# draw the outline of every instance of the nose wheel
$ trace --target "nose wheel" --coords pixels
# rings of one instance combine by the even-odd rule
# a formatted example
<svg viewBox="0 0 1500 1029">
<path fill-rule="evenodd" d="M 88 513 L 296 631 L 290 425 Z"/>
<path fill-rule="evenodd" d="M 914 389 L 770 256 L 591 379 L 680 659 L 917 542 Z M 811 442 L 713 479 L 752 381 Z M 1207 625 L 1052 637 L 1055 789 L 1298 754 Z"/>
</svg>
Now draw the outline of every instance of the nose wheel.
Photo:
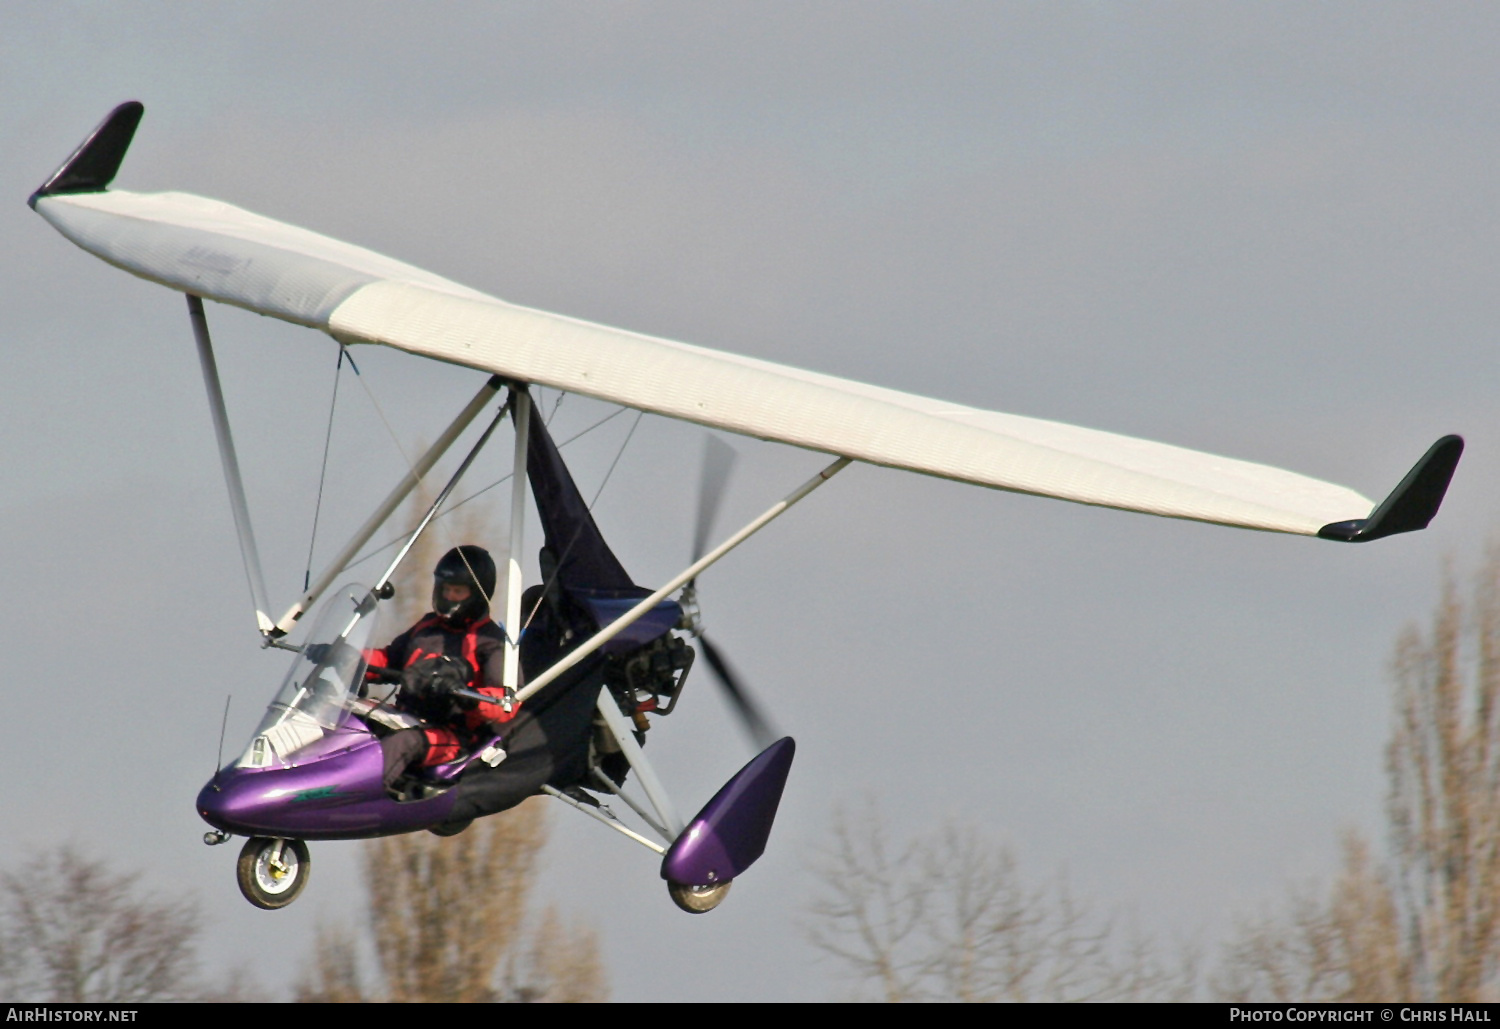
<svg viewBox="0 0 1500 1029">
<path fill-rule="evenodd" d="M 697 886 L 668 881 L 668 889 L 672 900 L 681 910 L 691 913 L 705 913 L 712 910 L 719 905 L 727 894 L 732 884 L 732 879 L 706 886 Z"/>
<path fill-rule="evenodd" d="M 288 906 L 305 887 L 310 874 L 311 861 L 307 845 L 302 840 L 260 837 L 253 837 L 245 844 L 238 859 L 237 874 L 240 890 L 248 901 L 259 908 L 273 910 Z"/>
</svg>

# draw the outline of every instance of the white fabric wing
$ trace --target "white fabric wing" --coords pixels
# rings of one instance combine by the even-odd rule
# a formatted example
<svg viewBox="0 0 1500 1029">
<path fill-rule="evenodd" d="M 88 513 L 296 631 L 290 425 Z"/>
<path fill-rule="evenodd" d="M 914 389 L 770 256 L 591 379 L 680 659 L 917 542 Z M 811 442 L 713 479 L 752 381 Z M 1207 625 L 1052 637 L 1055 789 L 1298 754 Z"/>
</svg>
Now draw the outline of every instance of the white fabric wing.
<svg viewBox="0 0 1500 1029">
<path fill-rule="evenodd" d="M 1060 423 L 975 409 L 512 305 L 390 258 L 221 203 L 185 194 L 109 192 L 40 196 L 35 208 L 73 242 L 123 269 L 177 289 L 323 330 L 348 343 L 374 343 L 745 435 L 976 484 L 1096 505 L 1271 531 L 1313 535 L 1329 523 L 1366 518 L 1374 504 L 1352 490 L 1276 468 Z"/>
</svg>

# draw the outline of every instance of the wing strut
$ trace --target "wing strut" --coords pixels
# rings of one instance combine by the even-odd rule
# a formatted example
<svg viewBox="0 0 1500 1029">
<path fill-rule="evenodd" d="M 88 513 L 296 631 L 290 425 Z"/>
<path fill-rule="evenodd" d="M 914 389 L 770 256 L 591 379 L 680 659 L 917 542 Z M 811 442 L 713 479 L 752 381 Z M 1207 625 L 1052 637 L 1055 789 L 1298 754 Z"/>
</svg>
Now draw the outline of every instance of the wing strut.
<svg viewBox="0 0 1500 1029">
<path fill-rule="evenodd" d="M 524 700 L 546 686 L 654 608 L 660 602 L 714 563 L 850 463 L 851 458 L 839 457 L 813 477 L 668 582 L 558 661 L 517 693 L 517 700 Z"/>
<path fill-rule="evenodd" d="M 504 384 L 498 376 L 492 376 L 450 425 L 420 458 L 343 549 L 326 567 L 303 595 L 266 634 L 273 638 L 285 635 L 343 571 L 390 515 L 402 502 Z"/>
<path fill-rule="evenodd" d="M 396 556 L 372 588 L 372 596 L 384 599 L 392 595 L 388 585 L 395 572 L 447 500 L 505 415 L 509 405 L 507 401 L 499 410 L 430 506 Z"/>
<path fill-rule="evenodd" d="M 233 442 L 202 301 L 198 295 L 186 294 L 187 302 L 209 402 L 225 479 L 255 611 L 258 631 L 269 636 L 275 630 L 270 618 L 266 588 Z"/>
</svg>

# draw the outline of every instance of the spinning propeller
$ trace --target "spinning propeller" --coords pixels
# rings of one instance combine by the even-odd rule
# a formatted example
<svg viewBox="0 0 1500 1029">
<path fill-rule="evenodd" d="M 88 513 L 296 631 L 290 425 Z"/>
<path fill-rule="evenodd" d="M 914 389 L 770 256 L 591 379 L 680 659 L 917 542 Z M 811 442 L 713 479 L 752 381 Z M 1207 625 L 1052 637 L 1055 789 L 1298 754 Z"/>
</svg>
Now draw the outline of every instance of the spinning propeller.
<svg viewBox="0 0 1500 1029">
<path fill-rule="evenodd" d="M 704 634 L 694 577 L 684 585 L 680 598 L 688 631 L 696 638 L 702 654 L 757 748 L 763 750 L 779 736 L 721 652 Z M 708 435 L 705 440 L 692 558 L 694 563 L 708 551 L 710 531 L 716 518 L 735 456 L 734 450 L 717 437 Z"/>
</svg>

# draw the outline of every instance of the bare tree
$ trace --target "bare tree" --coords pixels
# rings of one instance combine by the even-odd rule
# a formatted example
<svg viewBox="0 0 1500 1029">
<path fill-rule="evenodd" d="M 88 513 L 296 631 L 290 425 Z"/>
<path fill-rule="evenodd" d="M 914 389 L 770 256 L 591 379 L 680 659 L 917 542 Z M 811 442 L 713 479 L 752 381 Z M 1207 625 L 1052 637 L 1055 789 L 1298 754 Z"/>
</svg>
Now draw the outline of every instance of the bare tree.
<svg viewBox="0 0 1500 1029">
<path fill-rule="evenodd" d="M 1500 685 L 1500 548 L 1492 549 L 1466 602 L 1450 574 L 1429 630 L 1410 628 L 1399 639 L 1394 660 L 1395 722 L 1387 752 L 1389 861 L 1379 865 L 1358 837 L 1346 840 L 1342 874 L 1326 898 L 1304 891 L 1281 914 L 1242 924 L 1218 978 L 1218 992 L 1231 999 L 1377 1001 L 1474 1001 L 1495 999 L 1500 989 Z"/>
<path fill-rule="evenodd" d="M 565 1003 L 595 1003 L 607 998 L 606 980 L 598 951 L 597 937 L 591 930 L 563 925 L 553 908 L 548 907 L 526 939 L 524 948 L 509 952 L 502 980 L 502 994 L 513 1001 Z"/>
<path fill-rule="evenodd" d="M 536 865 L 547 836 L 544 802 L 535 798 L 510 811 L 475 821 L 471 827 L 451 838 L 419 833 L 375 839 L 364 844 L 363 863 L 368 948 L 362 950 L 345 928 L 323 929 L 318 935 L 315 957 L 295 993 L 298 1000 L 335 1002 L 386 1001 L 400 1002 L 601 1001 L 608 993 L 596 937 L 591 930 L 564 926 L 551 908 L 533 916 L 529 903 Z M 491 549 L 496 534 L 479 504 L 436 523 L 438 530 L 420 540 L 406 561 L 397 586 L 397 612 L 405 625 L 429 609 L 431 571 L 440 555 L 452 545 L 475 543 Z M 409 507 L 407 522 L 414 525 L 431 500 L 418 491 Z"/>
<path fill-rule="evenodd" d="M 129 1003 L 202 999 L 206 991 L 196 980 L 195 942 L 200 921 L 193 903 L 183 900 L 164 901 L 137 895 L 134 876 L 113 874 L 102 864 L 69 848 L 33 858 L 18 871 L 0 874 L 0 994 L 13 1001 L 74 1003 L 91 1002 Z"/>
<path fill-rule="evenodd" d="M 535 802 L 500 818 L 484 820 L 456 838 L 444 839 L 428 836 L 389 837 L 371 842 L 365 853 L 365 873 L 371 896 L 370 920 L 374 947 L 386 992 L 390 1000 L 406 1002 L 440 997 L 466 1002 L 494 1000 L 498 967 L 516 945 L 532 871 L 544 834 L 541 809 Z"/>
<path fill-rule="evenodd" d="M 1397 685 L 1396 724 L 1387 755 L 1390 783 L 1388 810 L 1392 833 L 1393 887 L 1398 893 L 1413 986 L 1422 998 L 1477 1001 L 1495 981 L 1500 943 L 1500 711 L 1500 550 L 1492 550 L 1476 583 L 1472 601 L 1465 606 L 1450 579 L 1428 635 L 1410 628 L 1398 644 L 1395 662 Z"/>
<path fill-rule="evenodd" d="M 331 928 L 321 926 L 316 935 L 314 956 L 308 969 L 294 987 L 293 998 L 296 1002 L 338 1003 L 359 1003 L 375 1001 L 382 998 L 373 995 L 361 972 L 358 946 L 349 931 L 343 926 Z"/>
<path fill-rule="evenodd" d="M 1412 997 L 1409 965 L 1404 951 L 1396 899 L 1386 878 L 1374 864 L 1365 840 L 1350 832 L 1344 840 L 1343 872 L 1326 896 L 1309 887 L 1295 891 L 1280 912 L 1240 922 L 1212 984 L 1214 992 L 1225 999 L 1250 1002 L 1286 1003 L 1295 1001 L 1341 1003 L 1376 1000 L 1398 1000 Z"/>
<path fill-rule="evenodd" d="M 1429 629 L 1409 628 L 1400 637 L 1394 658 L 1395 720 L 1387 752 L 1389 852 L 1382 862 L 1358 833 L 1345 834 L 1341 873 L 1331 887 L 1296 889 L 1278 911 L 1240 922 L 1209 985 L 1224 1000 L 1277 1002 L 1492 1001 L 1500 996 L 1500 548 L 1493 547 L 1466 598 L 1450 574 Z M 951 825 L 934 839 L 892 851 L 876 819 L 837 822 L 833 849 L 822 870 L 824 894 L 814 907 L 813 941 L 888 1000 L 1111 999 L 1186 997 L 1193 971 L 1166 972 L 1141 943 L 1120 940 L 1109 922 L 1095 922 L 1061 888 L 1028 889 L 1020 883 L 1012 856 Z"/>
<path fill-rule="evenodd" d="M 1038 888 L 1024 885 L 1011 852 L 985 840 L 971 829 L 949 824 L 929 839 L 892 849 L 878 815 L 869 811 L 859 816 L 836 814 L 831 845 L 817 868 L 822 890 L 813 904 L 809 936 L 813 944 L 839 961 L 854 980 L 888 1002 L 935 1001 L 975 1002 L 1175 999 L 1186 992 L 1192 975 L 1183 970 L 1167 970 L 1140 940 L 1120 931 L 1111 919 L 1098 919 L 1072 897 L 1064 882 Z"/>
<path fill-rule="evenodd" d="M 294 993 L 299 1001 L 341 1002 L 364 1001 L 413 1002 L 600 1001 L 607 993 L 596 937 L 590 930 L 564 927 L 551 909 L 529 918 L 529 901 L 537 860 L 547 837 L 542 802 L 534 799 L 502 815 L 481 820 L 451 839 L 418 833 L 370 841 L 364 850 L 365 918 L 371 943 L 365 962 L 359 947 L 345 929 L 320 930 L 314 961 Z M 373 978 L 362 974 L 361 966 L 373 967 Z"/>
<path fill-rule="evenodd" d="M 485 500 L 471 501 L 460 506 L 451 498 L 447 505 L 413 546 L 394 577 L 395 595 L 392 606 L 393 620 L 403 628 L 413 623 L 429 611 L 432 595 L 432 572 L 441 556 L 451 548 L 467 544 L 476 544 L 490 551 L 498 568 L 505 568 L 506 555 L 503 548 L 507 535 L 495 526 L 493 507 Z M 407 533 L 418 524 L 438 493 L 425 479 L 413 491 L 400 514 L 394 521 Z M 490 597 L 492 614 L 498 621 L 502 616 L 496 603 L 499 598 Z M 417 445 L 411 449 L 418 454 L 426 449 L 425 445 Z M 464 490 L 456 490 L 455 496 L 464 497 Z"/>
</svg>

